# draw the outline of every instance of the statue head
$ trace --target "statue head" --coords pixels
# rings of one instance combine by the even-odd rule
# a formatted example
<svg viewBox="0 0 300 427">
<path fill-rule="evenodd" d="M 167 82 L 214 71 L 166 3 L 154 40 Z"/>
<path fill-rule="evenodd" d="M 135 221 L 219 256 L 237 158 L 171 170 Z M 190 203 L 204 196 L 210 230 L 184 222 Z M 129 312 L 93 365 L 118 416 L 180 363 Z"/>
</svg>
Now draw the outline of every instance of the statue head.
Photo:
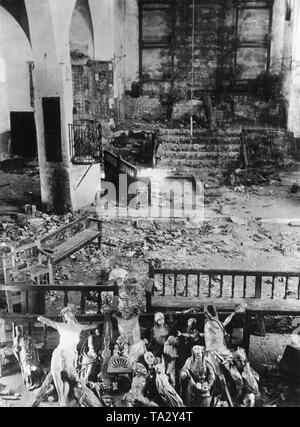
<svg viewBox="0 0 300 427">
<path fill-rule="evenodd" d="M 204 354 L 205 350 L 204 347 L 197 345 L 192 348 L 192 355 L 194 358 L 194 359 L 198 360 L 203 359 Z"/>
<path fill-rule="evenodd" d="M 15 331 L 16 337 L 20 337 L 23 336 L 23 337 L 27 336 L 27 333 L 23 325 L 16 325 L 15 327 Z"/>
<path fill-rule="evenodd" d="M 157 366 L 156 364 L 155 370 L 158 375 L 166 374 L 165 373 L 165 368 L 163 364 L 158 364 Z"/>
<path fill-rule="evenodd" d="M 218 319 L 218 314 L 214 306 L 212 305 L 208 305 L 205 310 L 205 317 L 208 319 Z"/>
<path fill-rule="evenodd" d="M 195 329 L 197 326 L 197 320 L 195 318 L 192 318 L 188 319 L 188 324 L 187 322 L 188 328 L 189 329 Z"/>
<path fill-rule="evenodd" d="M 147 377 L 148 374 L 147 371 L 146 367 L 140 363 L 135 363 L 133 367 L 133 372 L 134 376 L 142 376 Z"/>
<path fill-rule="evenodd" d="M 76 321 L 75 312 L 75 308 L 71 305 L 69 305 L 62 310 L 60 314 L 64 322 L 67 323 L 78 322 Z"/>
<path fill-rule="evenodd" d="M 155 361 L 156 361 L 154 356 L 152 352 L 146 352 L 144 355 L 144 359 L 146 363 L 149 367 L 155 365 Z"/>
<path fill-rule="evenodd" d="M 154 319 L 154 323 L 158 326 L 164 326 L 165 322 L 165 317 L 163 313 L 159 312 L 158 311 L 155 315 Z"/>
</svg>

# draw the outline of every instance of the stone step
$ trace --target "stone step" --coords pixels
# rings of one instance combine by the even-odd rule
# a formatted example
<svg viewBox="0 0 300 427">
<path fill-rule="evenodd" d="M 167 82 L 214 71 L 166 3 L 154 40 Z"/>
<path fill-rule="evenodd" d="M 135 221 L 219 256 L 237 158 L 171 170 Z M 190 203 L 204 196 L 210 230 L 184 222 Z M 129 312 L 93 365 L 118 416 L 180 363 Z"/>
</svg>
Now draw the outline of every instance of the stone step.
<svg viewBox="0 0 300 427">
<path fill-rule="evenodd" d="M 234 144 L 216 145 L 210 144 L 206 145 L 196 144 L 166 144 L 165 146 L 164 144 L 165 151 L 172 152 L 208 152 L 206 151 L 215 152 L 232 151 L 236 152 L 240 152 L 240 145 L 238 144 Z"/>
<path fill-rule="evenodd" d="M 239 159 L 234 159 L 228 160 L 228 159 L 220 161 L 220 158 L 216 161 L 211 160 L 206 161 L 203 159 L 180 159 L 175 158 L 171 159 L 162 159 L 159 163 L 159 167 L 179 167 L 184 166 L 197 169 L 198 168 L 204 169 L 204 167 L 211 171 L 214 168 L 219 170 L 217 171 L 232 169 L 238 167 L 239 163 Z"/>
<path fill-rule="evenodd" d="M 162 159 L 163 158 L 167 158 L 172 159 L 172 158 L 181 159 L 217 159 L 234 158 L 236 159 L 240 157 L 240 153 L 238 152 L 230 151 L 220 152 L 190 152 L 184 151 L 180 152 L 166 151 L 161 154 Z"/>
<path fill-rule="evenodd" d="M 239 129 L 229 129 L 212 131 L 205 129 L 195 129 L 193 133 L 194 137 L 201 136 L 209 136 L 207 137 L 216 136 L 240 136 L 241 134 L 241 129 L 237 128 Z M 175 128 L 169 129 L 161 128 L 159 132 L 159 135 L 180 135 L 190 137 L 190 129 L 181 129 Z"/>
<path fill-rule="evenodd" d="M 173 143 L 180 144 L 187 143 L 191 144 L 191 143 L 204 145 L 209 144 L 217 144 L 219 145 L 236 143 L 234 144 L 240 144 L 241 140 L 241 138 L 236 136 L 225 136 L 227 137 L 219 136 L 214 136 L 210 137 L 208 136 L 194 137 L 192 138 L 184 136 L 164 135 L 159 137 L 159 140 L 165 143 Z"/>
</svg>

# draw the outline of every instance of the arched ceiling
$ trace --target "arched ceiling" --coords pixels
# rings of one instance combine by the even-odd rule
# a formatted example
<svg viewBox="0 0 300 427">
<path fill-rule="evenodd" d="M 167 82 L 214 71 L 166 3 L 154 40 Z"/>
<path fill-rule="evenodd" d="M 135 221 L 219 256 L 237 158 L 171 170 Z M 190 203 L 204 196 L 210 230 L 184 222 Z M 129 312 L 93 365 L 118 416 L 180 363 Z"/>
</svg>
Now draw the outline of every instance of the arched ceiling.
<svg viewBox="0 0 300 427">
<path fill-rule="evenodd" d="M 0 5 L 6 9 L 16 20 L 19 24 L 25 33 L 30 43 L 31 41 L 29 23 L 26 9 L 25 2 L 24 0 L 0 0 Z"/>
</svg>

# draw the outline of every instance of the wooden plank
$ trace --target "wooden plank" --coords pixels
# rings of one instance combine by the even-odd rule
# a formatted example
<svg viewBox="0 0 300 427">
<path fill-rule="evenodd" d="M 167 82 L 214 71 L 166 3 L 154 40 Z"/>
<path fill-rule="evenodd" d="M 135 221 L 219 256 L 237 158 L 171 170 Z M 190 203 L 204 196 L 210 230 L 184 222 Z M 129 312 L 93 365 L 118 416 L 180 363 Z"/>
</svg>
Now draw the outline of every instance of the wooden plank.
<svg viewBox="0 0 300 427">
<path fill-rule="evenodd" d="M 152 308 L 156 309 L 160 308 L 170 310 L 194 308 L 203 308 L 207 305 L 210 304 L 214 305 L 217 309 L 234 310 L 238 304 L 248 304 L 248 311 L 252 312 L 272 313 L 276 314 L 285 313 L 300 313 L 300 300 L 265 300 L 250 298 L 243 299 L 241 298 L 233 298 L 235 299 L 227 298 L 202 298 L 192 297 L 154 296 L 152 299 Z"/>
<path fill-rule="evenodd" d="M 39 314 L 27 314 L 29 315 L 14 313 L 6 313 L 8 314 L 1 315 L 1 318 L 7 321 L 18 322 L 37 322 L 38 317 L 42 316 Z M 96 314 L 75 314 L 77 320 L 89 322 L 94 322 L 103 321 L 105 317 L 101 314 L 94 313 Z M 46 314 L 45 316 L 50 319 L 54 321 L 61 321 L 61 316 L 57 315 L 51 315 Z"/>
<path fill-rule="evenodd" d="M 48 240 L 51 240 L 60 234 L 61 234 L 69 230 L 76 225 L 81 223 L 81 222 L 85 221 L 86 218 L 84 217 L 85 218 L 81 218 L 63 226 L 59 227 L 58 229 L 42 238 L 40 241 L 41 241 L 41 244 L 46 244 L 44 243 Z"/>
<path fill-rule="evenodd" d="M 36 292 L 41 292 L 56 291 L 65 292 L 63 291 L 72 292 L 70 291 L 79 292 L 88 292 L 92 291 L 97 292 L 116 291 L 118 287 L 115 283 L 115 281 L 109 281 L 104 285 L 87 286 L 85 285 L 56 285 L 52 284 L 48 285 L 35 285 L 30 282 L 26 282 L 14 283 L 8 285 L 4 284 L 0 284 L 0 292 L 5 291 L 18 292 L 16 291 L 29 292 L 33 291 Z"/>
<path fill-rule="evenodd" d="M 88 244 L 92 242 L 97 239 L 100 235 L 99 231 L 92 230 L 86 229 L 73 237 L 62 244 L 56 247 L 55 251 L 53 254 L 53 264 L 57 264 L 61 262 L 81 249 Z"/>
</svg>

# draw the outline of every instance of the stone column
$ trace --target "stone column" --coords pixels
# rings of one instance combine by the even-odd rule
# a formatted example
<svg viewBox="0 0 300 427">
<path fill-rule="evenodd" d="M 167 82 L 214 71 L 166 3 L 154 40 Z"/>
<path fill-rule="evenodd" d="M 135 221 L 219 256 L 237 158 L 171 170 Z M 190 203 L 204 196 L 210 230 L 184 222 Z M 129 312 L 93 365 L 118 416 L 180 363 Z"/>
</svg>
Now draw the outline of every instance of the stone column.
<svg viewBox="0 0 300 427">
<path fill-rule="evenodd" d="M 72 121 L 73 100 L 72 91 L 72 78 L 70 62 L 69 41 L 69 32 L 72 15 L 76 0 L 25 0 L 30 29 L 34 63 L 35 111 L 41 184 L 41 194 L 44 207 L 48 210 L 58 212 L 65 212 L 73 207 L 74 201 L 70 180 L 70 172 L 71 166 L 69 150 L 68 126 Z M 61 155 L 56 162 L 46 156 L 45 129 L 43 103 L 44 98 L 60 98 Z"/>
<path fill-rule="evenodd" d="M 299 44 L 300 36 L 300 4 L 299 0 L 292 0 L 291 32 L 290 47 L 291 45 L 291 67 L 289 83 L 288 106 L 288 129 L 294 132 L 295 138 L 300 138 L 300 42 Z"/>
</svg>

